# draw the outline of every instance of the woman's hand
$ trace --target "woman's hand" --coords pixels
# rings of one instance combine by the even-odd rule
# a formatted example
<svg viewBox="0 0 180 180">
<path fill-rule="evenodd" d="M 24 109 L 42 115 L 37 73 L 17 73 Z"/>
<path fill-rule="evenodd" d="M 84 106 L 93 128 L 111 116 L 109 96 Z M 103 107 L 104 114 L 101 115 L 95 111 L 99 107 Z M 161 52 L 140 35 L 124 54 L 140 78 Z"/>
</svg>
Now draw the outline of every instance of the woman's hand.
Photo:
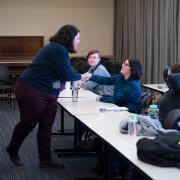
<svg viewBox="0 0 180 180">
<path fill-rule="evenodd" d="M 81 74 L 81 81 L 88 81 L 91 77 L 93 75 L 87 72 L 83 74 Z"/>
<path fill-rule="evenodd" d="M 96 99 L 96 101 L 99 101 L 102 96 L 97 96 Z"/>
<path fill-rule="evenodd" d="M 77 82 L 79 88 L 80 86 L 81 88 L 81 84 L 82 85 L 84 81 L 80 80 Z"/>
</svg>

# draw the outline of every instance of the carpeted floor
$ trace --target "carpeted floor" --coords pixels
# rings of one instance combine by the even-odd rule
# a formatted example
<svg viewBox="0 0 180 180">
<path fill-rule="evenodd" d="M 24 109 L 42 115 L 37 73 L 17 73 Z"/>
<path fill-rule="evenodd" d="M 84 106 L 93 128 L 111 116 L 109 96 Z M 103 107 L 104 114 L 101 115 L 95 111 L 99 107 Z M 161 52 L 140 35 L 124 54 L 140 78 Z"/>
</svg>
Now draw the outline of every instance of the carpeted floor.
<svg viewBox="0 0 180 180">
<path fill-rule="evenodd" d="M 75 156 L 69 156 L 71 157 L 63 156 L 59 158 L 53 152 L 53 157 L 58 161 L 64 164 L 66 168 L 62 170 L 55 170 L 49 169 L 43 170 L 38 168 L 38 160 L 37 151 L 36 138 L 37 126 L 29 135 L 26 139 L 21 148 L 19 153 L 21 158 L 24 163 L 24 166 L 20 167 L 15 166 L 9 159 L 5 151 L 5 148 L 9 142 L 12 134 L 13 129 L 15 125 L 19 119 L 19 112 L 17 104 L 15 110 L 11 107 L 5 102 L 1 101 L 0 104 L 0 180 L 72 180 L 78 177 L 86 177 L 93 176 L 97 175 L 93 173 L 92 170 L 96 163 L 96 156 L 83 156 L 79 157 Z M 72 147 L 73 143 L 72 138 L 74 137 L 65 135 L 67 136 L 52 136 L 52 151 L 56 148 L 63 148 Z M 60 127 L 60 110 L 58 107 L 58 110 L 53 128 L 53 131 L 56 132 Z M 73 128 L 73 120 L 68 114 L 64 114 L 66 115 L 65 124 L 65 128 L 69 129 Z"/>
</svg>

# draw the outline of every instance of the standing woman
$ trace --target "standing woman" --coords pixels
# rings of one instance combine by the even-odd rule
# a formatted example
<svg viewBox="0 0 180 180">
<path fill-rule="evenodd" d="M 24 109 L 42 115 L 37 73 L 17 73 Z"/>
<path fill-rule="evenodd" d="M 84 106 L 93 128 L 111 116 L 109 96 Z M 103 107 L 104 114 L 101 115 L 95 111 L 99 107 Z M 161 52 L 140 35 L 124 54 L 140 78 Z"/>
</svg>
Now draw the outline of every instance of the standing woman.
<svg viewBox="0 0 180 180">
<path fill-rule="evenodd" d="M 49 43 L 45 46 L 38 52 L 31 65 L 25 69 L 21 76 L 17 81 L 15 87 L 15 93 L 18 104 L 20 111 L 20 121 L 16 125 L 14 129 L 12 137 L 9 145 L 7 146 L 6 151 L 10 157 L 11 161 L 17 165 L 22 166 L 23 164 L 18 154 L 20 148 L 24 140 L 37 124 L 39 124 L 37 135 L 38 152 L 40 161 L 38 166 L 41 168 L 63 168 L 63 165 L 56 162 L 52 159 L 51 154 L 51 132 L 55 117 L 56 113 L 57 105 L 57 99 L 60 92 L 64 87 L 66 81 L 74 81 L 82 79 L 86 77 L 86 73 L 82 75 L 73 71 L 71 67 L 68 53 L 77 53 L 77 47 L 80 41 L 80 30 L 76 27 L 72 25 L 65 25 L 59 29 L 58 32 L 49 39 Z"/>
</svg>

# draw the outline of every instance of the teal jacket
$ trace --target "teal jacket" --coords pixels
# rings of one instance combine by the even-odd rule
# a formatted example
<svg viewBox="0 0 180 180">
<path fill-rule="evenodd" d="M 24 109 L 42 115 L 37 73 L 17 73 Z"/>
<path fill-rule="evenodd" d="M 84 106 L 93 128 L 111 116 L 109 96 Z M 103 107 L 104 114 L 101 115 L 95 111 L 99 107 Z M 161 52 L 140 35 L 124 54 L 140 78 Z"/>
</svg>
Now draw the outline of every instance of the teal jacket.
<svg viewBox="0 0 180 180">
<path fill-rule="evenodd" d="M 125 80 L 123 75 L 119 74 L 111 77 L 105 77 L 94 75 L 93 74 L 90 80 L 97 82 L 98 84 L 107 85 L 114 85 L 114 91 L 113 96 L 108 97 L 106 96 L 102 96 L 100 99 L 101 102 L 113 103 L 121 107 L 128 107 L 130 112 L 139 114 L 141 111 L 141 99 L 142 91 L 141 86 L 138 80 L 130 80 L 132 79 Z"/>
</svg>

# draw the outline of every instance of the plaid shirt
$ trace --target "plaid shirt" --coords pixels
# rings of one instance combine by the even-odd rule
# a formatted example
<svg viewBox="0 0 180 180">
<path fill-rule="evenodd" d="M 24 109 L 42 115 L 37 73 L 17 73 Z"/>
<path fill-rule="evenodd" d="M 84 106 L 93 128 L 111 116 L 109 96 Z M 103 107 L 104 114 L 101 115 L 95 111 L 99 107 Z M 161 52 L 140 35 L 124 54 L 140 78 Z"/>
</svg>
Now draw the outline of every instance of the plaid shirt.
<svg viewBox="0 0 180 180">
<path fill-rule="evenodd" d="M 106 85 L 114 85 L 114 92 L 113 96 L 108 97 L 106 96 L 102 96 L 100 99 L 101 102 L 113 103 L 121 107 L 125 107 L 129 108 L 129 111 L 133 113 L 138 113 L 138 115 L 141 111 L 141 99 L 142 91 L 141 86 L 138 80 L 130 80 L 132 79 L 125 80 L 123 75 L 119 74 L 111 77 L 103 77 L 95 75 L 92 75 L 91 79 L 90 80 L 94 81 L 99 84 Z"/>
</svg>

